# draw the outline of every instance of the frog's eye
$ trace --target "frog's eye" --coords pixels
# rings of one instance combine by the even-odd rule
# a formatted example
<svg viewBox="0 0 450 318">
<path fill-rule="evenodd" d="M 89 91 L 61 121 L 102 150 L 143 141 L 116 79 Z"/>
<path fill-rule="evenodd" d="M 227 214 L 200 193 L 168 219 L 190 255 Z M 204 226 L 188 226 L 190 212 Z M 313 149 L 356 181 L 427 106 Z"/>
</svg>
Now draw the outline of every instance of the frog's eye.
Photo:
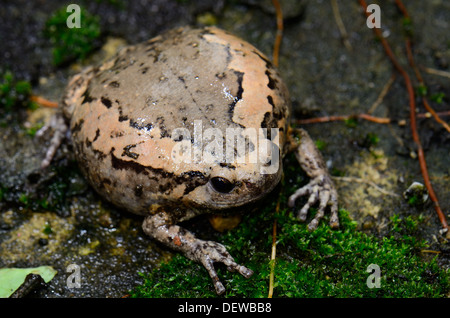
<svg viewBox="0 0 450 318">
<path fill-rule="evenodd" d="M 217 192 L 224 193 L 229 193 L 235 186 L 233 183 L 226 179 L 222 177 L 214 177 L 210 179 L 210 182 L 213 187 Z"/>
</svg>

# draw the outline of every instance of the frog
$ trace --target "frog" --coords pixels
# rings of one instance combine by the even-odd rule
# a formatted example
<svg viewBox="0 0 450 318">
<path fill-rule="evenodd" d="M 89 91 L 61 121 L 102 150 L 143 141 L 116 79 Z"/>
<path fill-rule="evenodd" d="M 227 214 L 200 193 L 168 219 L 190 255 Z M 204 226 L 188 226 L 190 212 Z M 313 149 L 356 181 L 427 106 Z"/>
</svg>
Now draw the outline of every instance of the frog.
<svg viewBox="0 0 450 318">
<path fill-rule="evenodd" d="M 53 127 L 53 136 L 42 164 L 43 169 L 47 168 L 63 139 L 68 135 L 81 170 L 92 187 L 105 199 L 121 209 L 143 216 L 142 230 L 153 239 L 203 265 L 212 280 L 215 290 L 219 295 L 226 292 L 213 264 L 222 262 L 228 269 L 249 278 L 254 271 L 237 263 L 222 243 L 198 239 L 196 235 L 178 224 L 200 215 L 228 215 L 236 212 L 249 214 L 262 199 L 272 192 L 281 179 L 283 171 L 283 157 L 292 151 L 309 179 L 308 183 L 297 190 L 288 198 L 288 205 L 295 210 L 298 197 L 308 196 L 308 200 L 296 213 L 298 220 L 306 221 L 310 206 L 318 205 L 317 212 L 308 225 L 308 230 L 315 230 L 326 211 L 330 209 L 330 227 L 339 227 L 338 206 L 338 195 L 323 158 L 306 130 L 299 128 L 295 129 L 290 125 L 291 109 L 290 95 L 278 69 L 267 56 L 250 43 L 218 27 L 196 28 L 187 26 L 167 31 L 145 42 L 124 47 L 113 57 L 97 66 L 89 66 L 71 78 L 61 100 L 59 109 L 47 127 Z M 255 160 L 238 160 L 256 153 L 261 155 Z M 230 156 L 218 155 L 224 147 L 224 141 Z M 245 129 L 259 133 L 257 139 L 253 134 L 244 135 Z M 225 131 L 231 130 L 237 134 L 229 138 Z M 238 141 L 246 147 L 239 148 Z"/>
</svg>

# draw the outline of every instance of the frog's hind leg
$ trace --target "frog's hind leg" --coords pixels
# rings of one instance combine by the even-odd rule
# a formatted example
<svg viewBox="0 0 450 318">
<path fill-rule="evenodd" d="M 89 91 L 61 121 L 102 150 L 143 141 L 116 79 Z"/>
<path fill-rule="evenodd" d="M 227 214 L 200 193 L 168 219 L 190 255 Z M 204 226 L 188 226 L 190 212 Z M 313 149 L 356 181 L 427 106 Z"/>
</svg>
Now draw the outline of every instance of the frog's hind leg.
<svg viewBox="0 0 450 318">
<path fill-rule="evenodd" d="M 302 168 L 306 173 L 310 179 L 310 183 L 299 189 L 289 197 L 288 203 L 290 207 L 294 207 L 297 199 L 302 196 L 310 196 L 307 202 L 299 211 L 297 217 L 302 221 L 306 220 L 308 210 L 313 205 L 318 203 L 318 210 L 313 220 L 309 223 L 308 228 L 310 231 L 316 229 L 325 212 L 325 210 L 329 205 L 331 214 L 330 221 L 330 226 L 336 229 L 339 225 L 338 210 L 338 195 L 321 155 L 308 133 L 302 129 L 295 129 L 300 139 L 299 143 L 291 140 L 291 149 L 294 149 L 296 157 Z"/>
<path fill-rule="evenodd" d="M 248 279 L 253 273 L 253 271 L 236 263 L 233 258 L 222 244 L 212 241 L 206 241 L 198 239 L 190 232 L 183 228 L 177 225 L 171 225 L 170 218 L 168 213 L 161 212 L 147 217 L 146 217 L 143 223 L 143 229 L 146 234 L 173 249 L 182 252 L 187 257 L 202 264 L 205 268 L 213 281 L 215 289 L 217 294 L 221 294 L 226 290 L 220 281 L 216 271 L 213 265 L 214 262 L 224 263 L 229 271 L 236 271 Z"/>
<path fill-rule="evenodd" d="M 69 130 L 69 128 L 66 122 L 64 117 L 60 111 L 59 111 L 53 115 L 50 120 L 48 124 L 43 127 L 36 133 L 36 137 L 40 138 L 50 131 L 53 133 L 52 138 L 46 152 L 45 157 L 41 163 L 41 169 L 44 169 L 49 166 L 57 150 L 66 136 Z"/>
</svg>

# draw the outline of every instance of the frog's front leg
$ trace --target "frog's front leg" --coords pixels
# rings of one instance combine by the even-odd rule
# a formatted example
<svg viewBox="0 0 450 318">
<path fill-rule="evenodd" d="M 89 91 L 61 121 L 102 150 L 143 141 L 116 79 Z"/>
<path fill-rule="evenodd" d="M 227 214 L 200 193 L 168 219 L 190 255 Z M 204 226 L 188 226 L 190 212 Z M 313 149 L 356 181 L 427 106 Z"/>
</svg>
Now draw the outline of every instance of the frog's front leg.
<svg viewBox="0 0 450 318">
<path fill-rule="evenodd" d="M 59 111 L 53 114 L 48 124 L 43 127 L 36 133 L 36 137 L 39 138 L 43 137 L 50 129 L 53 133 L 52 138 L 50 142 L 49 146 L 46 151 L 45 157 L 41 163 L 41 169 L 47 168 L 50 164 L 57 150 L 66 136 L 69 129 L 68 125 L 65 120 L 62 112 Z"/>
<path fill-rule="evenodd" d="M 224 263 L 229 271 L 237 271 L 248 279 L 253 273 L 253 271 L 236 263 L 231 255 L 227 251 L 223 245 L 213 241 L 206 241 L 198 239 L 190 232 L 180 226 L 171 224 L 169 214 L 162 212 L 152 215 L 146 217 L 143 223 L 143 229 L 146 234 L 155 239 L 163 243 L 173 249 L 181 252 L 190 259 L 200 263 L 205 267 L 213 281 L 217 294 L 222 294 L 225 290 L 214 268 L 213 263 L 218 262 Z"/>
<path fill-rule="evenodd" d="M 317 203 L 319 204 L 317 213 L 314 219 L 309 223 L 308 228 L 310 231 L 316 229 L 320 220 L 324 215 L 326 207 L 330 206 L 331 215 L 330 222 L 331 227 L 336 228 L 339 226 L 338 211 L 337 192 L 332 181 L 325 164 L 319 151 L 307 132 L 301 128 L 297 130 L 300 138 L 300 141 L 295 150 L 295 155 L 301 166 L 310 179 L 310 182 L 290 196 L 288 203 L 290 207 L 294 207 L 296 199 L 301 196 L 308 195 L 309 197 L 308 201 L 299 211 L 297 217 L 302 221 L 306 220 L 308 210 L 310 206 Z"/>
</svg>

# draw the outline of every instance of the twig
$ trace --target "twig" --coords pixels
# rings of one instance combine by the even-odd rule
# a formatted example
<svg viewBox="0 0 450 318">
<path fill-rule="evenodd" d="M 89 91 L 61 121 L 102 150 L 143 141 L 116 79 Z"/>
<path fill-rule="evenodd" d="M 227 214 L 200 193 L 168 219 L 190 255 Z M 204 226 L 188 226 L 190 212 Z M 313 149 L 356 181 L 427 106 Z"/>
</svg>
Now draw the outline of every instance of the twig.
<svg viewBox="0 0 450 318">
<path fill-rule="evenodd" d="M 331 4 L 333 12 L 334 17 L 336 21 L 337 25 L 343 41 L 344 45 L 348 51 L 352 51 L 352 47 L 349 41 L 347 32 L 345 26 L 343 22 L 340 14 L 338 5 L 337 0 L 331 0 Z"/>
<path fill-rule="evenodd" d="M 268 298 L 272 298 L 273 294 L 274 284 L 274 274 L 275 270 L 276 254 L 276 246 L 277 226 L 277 220 L 275 219 L 273 224 L 272 237 L 271 261 L 271 266 L 269 280 L 269 287 Z M 280 203 L 280 198 L 279 196 L 278 200 L 275 213 L 277 214 L 279 213 Z"/>
<path fill-rule="evenodd" d="M 391 119 L 389 118 L 376 117 L 368 114 L 362 114 L 335 116 L 330 116 L 320 117 L 308 119 L 299 119 L 295 120 L 296 125 L 297 124 L 305 124 L 320 123 L 336 121 L 346 121 L 352 119 L 362 119 L 373 122 L 381 124 L 387 124 L 391 123 Z"/>
<path fill-rule="evenodd" d="M 427 253 L 438 254 L 442 253 L 440 251 L 428 250 L 425 249 L 420 251 L 423 253 Z"/>
<path fill-rule="evenodd" d="M 363 119 L 372 122 L 380 124 L 388 124 L 397 121 L 399 124 L 405 121 L 404 119 L 397 120 L 393 120 L 389 118 L 383 117 L 377 117 L 366 114 L 362 114 L 350 115 L 344 115 L 328 116 L 312 118 L 304 119 L 298 119 L 292 120 L 297 124 L 301 125 L 306 124 L 310 124 L 330 122 L 337 121 L 346 121 L 352 119 Z M 417 118 L 425 119 L 433 116 L 428 112 L 425 113 L 421 113 L 417 114 Z M 450 116 L 450 111 L 444 111 L 435 113 L 441 117 Z"/>
<path fill-rule="evenodd" d="M 58 103 L 46 99 L 40 96 L 36 95 L 32 95 L 31 97 L 30 95 L 30 100 L 35 102 L 44 107 L 55 108 L 59 107 L 58 106 Z"/>
<path fill-rule="evenodd" d="M 431 114 L 427 112 L 428 113 L 425 113 L 417 114 L 417 117 L 420 118 L 430 118 L 431 116 Z M 437 113 L 440 117 L 449 116 L 450 116 L 450 109 L 449 111 L 437 112 Z"/>
<path fill-rule="evenodd" d="M 273 59 L 272 59 L 275 66 L 278 66 L 279 60 L 279 53 L 281 44 L 283 29 L 283 18 L 282 9 L 280 4 L 278 0 L 272 0 L 272 2 L 275 8 L 276 12 L 277 31 L 274 45 L 273 54 Z"/>
<path fill-rule="evenodd" d="M 278 0 L 271 0 L 276 10 L 277 30 L 276 39 L 275 39 L 273 55 L 273 62 L 275 66 L 278 66 L 280 46 L 281 44 L 283 28 L 283 18 L 281 6 Z M 275 270 L 276 254 L 276 247 L 277 225 L 277 221 L 275 218 L 273 225 L 272 241 L 271 262 L 271 267 L 269 281 L 269 287 L 268 298 L 272 298 L 273 295 Z M 280 196 L 278 200 L 275 213 L 278 214 L 280 205 Z"/>
<path fill-rule="evenodd" d="M 420 72 L 415 63 L 412 51 L 412 44 L 409 35 L 407 35 L 406 42 L 406 49 L 408 60 L 410 65 L 413 69 L 417 79 L 420 85 L 425 86 L 423 78 Z M 430 105 L 427 100 L 425 96 L 423 96 L 422 99 L 424 105 L 428 112 L 433 116 L 435 120 L 439 123 L 450 133 L 450 126 L 446 122 L 441 119 Z M 395 0 L 396 4 L 406 19 L 411 20 L 408 12 L 401 0 Z"/>
<path fill-rule="evenodd" d="M 394 81 L 396 76 L 394 75 L 396 74 L 392 74 L 390 78 L 383 88 L 379 95 L 375 101 L 372 105 L 367 112 L 368 114 L 372 114 L 375 110 L 381 103 L 388 92 Z"/>
<path fill-rule="evenodd" d="M 406 49 L 408 57 L 409 62 L 415 73 L 420 85 L 425 86 L 425 84 L 420 72 L 416 66 L 414 60 L 412 52 L 411 43 L 410 39 L 406 39 Z M 450 126 L 444 121 L 443 121 L 430 105 L 427 100 L 425 96 L 423 96 L 422 99 L 424 105 L 428 112 L 433 116 L 435 120 L 439 123 L 450 133 Z M 401 11 L 406 10 L 405 8 Z"/>
<path fill-rule="evenodd" d="M 409 75 L 398 62 L 387 41 L 383 36 L 381 32 L 378 28 L 373 28 L 374 32 L 381 42 L 385 51 L 392 63 L 399 73 L 403 76 L 408 93 L 410 110 L 410 123 L 413 140 L 416 144 L 420 166 L 425 185 L 429 193 L 431 201 L 434 203 L 434 207 L 437 213 L 441 223 L 445 231 L 448 231 L 448 225 L 445 216 L 440 207 L 435 193 L 430 181 L 424 153 L 417 130 L 416 121 L 416 108 L 414 90 Z M 367 5 L 365 0 L 359 0 L 360 4 L 363 8 L 367 16 L 369 16 L 367 9 Z M 399 3 L 399 0 L 395 1 Z"/>
<path fill-rule="evenodd" d="M 423 103 L 428 112 L 432 115 L 436 122 L 440 123 L 450 134 L 450 127 L 446 122 L 442 120 L 437 112 L 429 105 L 428 101 L 424 96 L 423 99 Z"/>
<path fill-rule="evenodd" d="M 438 70 L 431 68 L 426 67 L 422 67 L 427 73 L 440 76 L 450 78 L 450 72 L 442 71 L 443 70 Z"/>
</svg>

